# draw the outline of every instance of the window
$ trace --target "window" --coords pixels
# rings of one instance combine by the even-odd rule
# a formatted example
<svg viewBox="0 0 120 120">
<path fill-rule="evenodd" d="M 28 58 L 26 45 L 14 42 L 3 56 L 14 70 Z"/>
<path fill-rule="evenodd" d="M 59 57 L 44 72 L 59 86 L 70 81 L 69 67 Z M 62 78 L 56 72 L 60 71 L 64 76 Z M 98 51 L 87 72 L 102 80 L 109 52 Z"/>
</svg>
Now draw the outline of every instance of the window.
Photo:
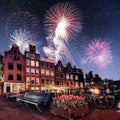
<svg viewBox="0 0 120 120">
<path fill-rule="evenodd" d="M 56 75 L 57 79 L 59 77 L 59 73 L 57 73 Z"/>
<path fill-rule="evenodd" d="M 14 55 L 14 60 L 17 60 L 17 55 Z"/>
<path fill-rule="evenodd" d="M 69 82 L 67 82 L 67 86 L 69 86 Z"/>
<path fill-rule="evenodd" d="M 62 68 L 60 67 L 58 67 L 58 71 L 61 72 L 62 70 Z"/>
<path fill-rule="evenodd" d="M 61 78 L 64 78 L 63 74 L 61 74 Z"/>
<path fill-rule="evenodd" d="M 26 74 L 30 74 L 30 68 L 26 68 Z"/>
<path fill-rule="evenodd" d="M 39 69 L 36 69 L 36 76 L 39 76 Z"/>
<path fill-rule="evenodd" d="M 50 64 L 46 63 L 46 67 L 48 67 L 48 65 Z"/>
<path fill-rule="evenodd" d="M 35 53 L 36 51 L 36 50 L 35 46 L 31 45 L 30 46 L 30 52 Z"/>
<path fill-rule="evenodd" d="M 35 59 L 35 54 L 32 54 L 30 55 L 31 59 Z"/>
<path fill-rule="evenodd" d="M 60 85 L 60 83 L 61 82 L 57 81 L 57 85 Z"/>
<path fill-rule="evenodd" d="M 12 62 L 9 62 L 8 65 L 8 69 L 13 70 L 14 68 L 14 66 Z"/>
<path fill-rule="evenodd" d="M 17 69 L 18 71 L 22 71 L 22 65 L 21 64 L 17 64 Z"/>
<path fill-rule="evenodd" d="M 26 77 L 26 82 L 29 83 L 30 83 L 30 78 L 28 77 Z"/>
<path fill-rule="evenodd" d="M 73 79 L 73 75 L 71 73 L 70 78 L 72 81 Z"/>
<path fill-rule="evenodd" d="M 35 69 L 31 68 L 31 74 L 34 75 L 35 75 Z"/>
<path fill-rule="evenodd" d="M 43 74 L 45 74 L 45 70 L 43 69 L 41 69 L 41 74 L 45 75 Z"/>
<path fill-rule="evenodd" d="M 66 79 L 69 79 L 69 74 L 66 74 Z"/>
<path fill-rule="evenodd" d="M 13 60 L 13 55 L 9 55 L 9 58 Z"/>
<path fill-rule="evenodd" d="M 54 76 L 54 72 L 52 71 L 50 71 L 50 75 L 53 76 Z"/>
<path fill-rule="evenodd" d="M 50 66 L 52 69 L 54 65 L 51 63 Z"/>
<path fill-rule="evenodd" d="M 44 66 L 44 62 L 41 62 L 41 66 Z"/>
<path fill-rule="evenodd" d="M 31 66 L 35 66 L 35 61 L 31 60 Z"/>
<path fill-rule="evenodd" d="M 39 59 L 40 58 L 39 55 L 36 55 L 36 59 Z"/>
<path fill-rule="evenodd" d="M 49 70 L 46 70 L 46 76 L 49 76 Z"/>
<path fill-rule="evenodd" d="M 54 80 L 51 80 L 51 84 L 54 85 Z"/>
<path fill-rule="evenodd" d="M 42 84 L 44 84 L 44 79 L 40 80 L 42 81 Z"/>
<path fill-rule="evenodd" d="M 75 75 L 75 80 L 78 80 L 78 75 Z"/>
<path fill-rule="evenodd" d="M 20 60 L 20 56 L 19 55 L 17 59 Z"/>
<path fill-rule="evenodd" d="M 47 85 L 49 85 L 49 79 L 46 80 Z"/>
<path fill-rule="evenodd" d="M 31 84 L 35 84 L 35 78 L 31 77 Z"/>
<path fill-rule="evenodd" d="M 39 63 L 40 62 L 36 61 L 36 67 L 39 67 Z"/>
<path fill-rule="evenodd" d="M 22 75 L 21 74 L 17 74 L 17 80 L 20 81 L 22 80 Z"/>
<path fill-rule="evenodd" d="M 13 74 L 9 74 L 8 76 L 8 80 L 13 80 L 14 77 Z"/>
<path fill-rule="evenodd" d="M 30 63 L 30 60 L 27 59 L 26 61 L 26 65 L 28 65 L 29 67 Z"/>
<path fill-rule="evenodd" d="M 29 53 L 26 53 L 26 57 L 29 57 Z"/>
<path fill-rule="evenodd" d="M 36 78 L 36 84 L 39 85 L 39 78 Z"/>
</svg>

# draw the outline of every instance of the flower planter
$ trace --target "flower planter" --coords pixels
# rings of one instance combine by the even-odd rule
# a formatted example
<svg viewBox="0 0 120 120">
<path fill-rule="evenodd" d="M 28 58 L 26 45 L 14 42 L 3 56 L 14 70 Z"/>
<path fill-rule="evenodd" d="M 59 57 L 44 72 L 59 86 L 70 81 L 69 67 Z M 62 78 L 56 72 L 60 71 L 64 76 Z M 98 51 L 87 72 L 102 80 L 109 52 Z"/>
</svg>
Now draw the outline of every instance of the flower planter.
<svg viewBox="0 0 120 120">
<path fill-rule="evenodd" d="M 70 120 L 74 120 L 74 119 L 85 115 L 89 113 L 89 110 L 88 105 L 85 105 L 75 109 L 68 109 L 66 110 L 62 108 L 57 107 L 52 105 L 50 109 L 50 110 L 52 114 L 60 116 L 66 118 Z"/>
</svg>

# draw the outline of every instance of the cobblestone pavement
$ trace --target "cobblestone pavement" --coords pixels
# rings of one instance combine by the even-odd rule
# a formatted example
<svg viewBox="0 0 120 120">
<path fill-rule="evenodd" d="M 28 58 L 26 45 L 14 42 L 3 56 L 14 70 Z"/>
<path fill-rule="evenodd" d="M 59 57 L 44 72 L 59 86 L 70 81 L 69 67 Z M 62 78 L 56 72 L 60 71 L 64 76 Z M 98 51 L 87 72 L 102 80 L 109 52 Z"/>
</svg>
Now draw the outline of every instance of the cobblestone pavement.
<svg viewBox="0 0 120 120">
<path fill-rule="evenodd" d="M 15 101 L 10 101 L 6 100 L 8 101 L 2 99 L 1 97 L 0 100 L 0 120 L 68 120 L 54 115 L 48 110 L 44 111 L 40 113 L 37 109 L 33 108 L 29 108 L 27 107 L 23 104 L 21 104 Z M 110 109 L 100 109 L 94 108 L 96 109 L 92 109 L 91 113 L 85 116 L 78 119 L 75 120 L 120 120 L 120 110 L 114 108 Z"/>
</svg>

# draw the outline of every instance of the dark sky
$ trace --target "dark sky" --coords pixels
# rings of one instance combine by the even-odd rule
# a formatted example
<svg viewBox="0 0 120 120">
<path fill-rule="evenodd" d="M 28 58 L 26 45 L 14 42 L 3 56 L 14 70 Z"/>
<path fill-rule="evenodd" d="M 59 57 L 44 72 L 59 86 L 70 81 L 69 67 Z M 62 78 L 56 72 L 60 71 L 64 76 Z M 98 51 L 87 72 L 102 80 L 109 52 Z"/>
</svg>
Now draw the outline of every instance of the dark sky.
<svg viewBox="0 0 120 120">
<path fill-rule="evenodd" d="M 80 34 L 78 34 L 75 38 L 74 42 L 76 43 L 74 46 L 70 45 L 70 50 L 75 62 L 75 66 L 82 68 L 85 73 L 92 70 L 94 74 L 99 74 L 104 80 L 104 78 L 108 78 L 116 80 L 120 79 L 120 48 L 120 0 L 0 0 L 0 52 L 4 55 L 4 51 L 9 49 L 10 44 L 10 40 L 9 36 L 10 32 L 12 32 L 13 28 L 19 28 L 17 27 L 19 26 L 15 27 L 17 21 L 18 23 L 21 18 L 23 23 L 28 24 L 28 26 L 27 30 L 32 28 L 30 27 L 32 21 L 28 20 L 30 18 L 36 18 L 32 19 L 34 24 L 35 19 L 37 22 L 37 26 L 33 27 L 36 29 L 32 29 L 35 35 L 33 40 L 37 41 L 38 45 L 38 49 L 41 55 L 41 56 L 45 56 L 44 52 L 43 51 L 43 46 L 47 46 L 46 40 L 45 39 L 47 35 L 47 33 L 44 28 L 44 18 L 46 13 L 50 8 L 51 7 L 57 3 L 62 2 L 62 3 L 69 2 L 70 2 L 78 7 L 82 15 L 82 20 L 83 28 Z M 101 68 L 97 66 L 93 63 L 86 60 L 85 54 L 85 50 L 88 45 L 90 42 L 95 40 L 96 39 L 100 39 L 102 40 L 110 43 L 112 58 L 112 63 L 108 64 L 105 68 Z M 18 15 L 22 12 L 26 13 L 26 17 L 25 15 L 23 19 Z M 15 17 L 13 22 L 12 15 L 17 15 L 17 20 Z M 78 49 L 80 49 L 80 53 L 77 53 Z M 26 19 L 27 23 L 25 23 Z M 28 11 L 29 15 L 27 13 Z"/>
</svg>

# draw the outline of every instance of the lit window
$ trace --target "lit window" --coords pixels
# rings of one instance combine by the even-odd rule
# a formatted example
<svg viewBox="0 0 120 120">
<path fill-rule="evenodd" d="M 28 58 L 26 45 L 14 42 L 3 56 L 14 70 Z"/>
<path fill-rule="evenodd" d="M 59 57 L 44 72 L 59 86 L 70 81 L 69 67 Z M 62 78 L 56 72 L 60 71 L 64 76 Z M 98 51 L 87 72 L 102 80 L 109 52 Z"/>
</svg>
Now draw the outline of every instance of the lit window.
<svg viewBox="0 0 120 120">
<path fill-rule="evenodd" d="M 43 69 L 41 69 L 41 74 L 45 75 L 43 74 L 45 74 L 45 70 Z"/>
<path fill-rule="evenodd" d="M 39 76 L 39 69 L 36 69 L 36 75 Z"/>
<path fill-rule="evenodd" d="M 69 74 L 66 74 L 66 79 L 69 79 Z"/>
<path fill-rule="evenodd" d="M 31 74 L 34 75 L 35 73 L 35 69 L 31 68 Z"/>
<path fill-rule="evenodd" d="M 49 79 L 46 80 L 47 85 L 49 85 Z"/>
<path fill-rule="evenodd" d="M 48 77 L 49 73 L 49 70 L 46 70 L 46 74 Z"/>
<path fill-rule="evenodd" d="M 26 74 L 29 74 L 30 73 L 30 69 L 28 68 L 26 68 Z"/>
<path fill-rule="evenodd" d="M 75 80 L 78 80 L 78 75 L 75 75 Z"/>
<path fill-rule="evenodd" d="M 26 82 L 29 83 L 30 83 L 30 78 L 28 77 L 26 77 Z"/>
<path fill-rule="evenodd" d="M 31 66 L 35 66 L 35 61 L 31 60 Z"/>
<path fill-rule="evenodd" d="M 70 79 L 73 80 L 73 75 L 70 75 Z"/>
<path fill-rule="evenodd" d="M 54 76 L 54 72 L 52 71 L 50 71 L 50 75 L 53 76 Z"/>
<path fill-rule="evenodd" d="M 26 57 L 29 57 L 29 53 L 26 53 Z"/>
<path fill-rule="evenodd" d="M 54 80 L 51 80 L 51 84 L 54 85 Z"/>
<path fill-rule="evenodd" d="M 27 59 L 26 61 L 26 65 L 30 65 L 30 60 Z"/>
<path fill-rule="evenodd" d="M 39 67 L 39 63 L 40 62 L 36 61 L 36 67 Z"/>
<path fill-rule="evenodd" d="M 39 85 L 39 78 L 36 78 L 36 84 Z"/>
</svg>

